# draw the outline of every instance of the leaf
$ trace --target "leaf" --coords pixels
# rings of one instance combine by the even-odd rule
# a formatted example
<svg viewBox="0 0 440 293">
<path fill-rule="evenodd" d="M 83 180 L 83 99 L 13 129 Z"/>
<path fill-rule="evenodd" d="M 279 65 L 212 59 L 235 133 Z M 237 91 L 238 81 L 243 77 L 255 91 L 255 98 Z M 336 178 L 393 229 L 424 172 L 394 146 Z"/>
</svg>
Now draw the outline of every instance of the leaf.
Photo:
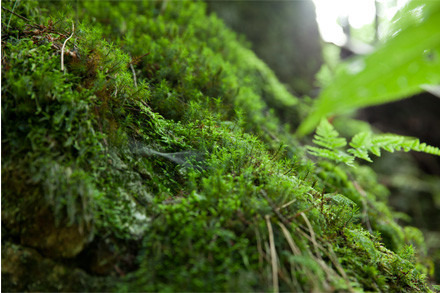
<svg viewBox="0 0 440 293">
<path fill-rule="evenodd" d="M 411 10 L 421 14 L 416 20 L 407 21 L 408 25 L 404 25 L 398 33 L 370 55 L 350 62 L 341 64 L 332 83 L 322 91 L 312 112 L 303 122 L 296 132 L 300 136 L 310 133 L 322 118 L 330 114 L 338 114 L 368 106 L 377 105 L 405 98 L 422 91 L 422 86 L 440 84 L 440 1 L 417 1 L 417 7 Z M 415 17 L 412 15 L 404 14 L 400 17 Z"/>
<path fill-rule="evenodd" d="M 360 148 L 356 149 L 349 149 L 348 152 L 352 154 L 356 157 L 363 159 L 369 162 L 373 162 L 369 156 L 368 154 L 368 150 L 365 148 Z"/>
<path fill-rule="evenodd" d="M 342 162 L 346 164 L 351 166 L 353 165 L 354 157 L 340 150 L 339 149 L 347 145 L 346 139 L 342 137 L 339 137 L 339 134 L 336 130 L 326 119 L 322 119 L 321 122 L 317 128 L 317 130 L 313 140 L 314 143 L 324 148 L 309 146 L 308 145 L 307 149 L 310 154 L 314 156 L 321 157 L 338 162 Z"/>
<path fill-rule="evenodd" d="M 353 165 L 354 159 L 354 157 L 346 153 L 341 151 L 337 151 L 326 149 L 311 146 L 307 146 L 308 153 L 314 156 L 323 158 L 337 162 L 345 163 L 346 164 L 350 166 L 355 166 Z"/>
<path fill-rule="evenodd" d="M 351 140 L 350 145 L 351 146 L 354 148 L 359 148 L 365 146 L 369 146 L 371 143 L 371 132 L 362 132 L 357 134 L 352 138 L 352 142 Z"/>
<path fill-rule="evenodd" d="M 347 143 L 345 138 L 341 137 L 339 137 L 339 134 L 331 124 L 325 119 L 323 119 L 319 125 L 317 129 L 316 134 L 313 141 L 316 144 L 329 149 L 334 149 L 344 147 Z"/>
<path fill-rule="evenodd" d="M 345 138 L 339 137 L 339 134 L 336 130 L 326 119 L 322 119 L 317 129 L 313 142 L 320 147 L 311 146 L 307 146 L 308 153 L 314 156 L 323 158 L 352 166 L 355 158 L 360 158 L 367 161 L 372 162 L 369 156 L 369 151 L 377 156 L 381 156 L 381 149 L 391 152 L 404 150 L 403 151 L 407 152 L 412 150 L 440 156 L 440 149 L 436 147 L 427 145 L 424 143 L 420 143 L 418 139 L 392 134 L 379 134 L 375 135 L 371 131 L 361 132 L 355 135 L 350 142 L 351 149 L 345 150 L 346 142 Z"/>
</svg>

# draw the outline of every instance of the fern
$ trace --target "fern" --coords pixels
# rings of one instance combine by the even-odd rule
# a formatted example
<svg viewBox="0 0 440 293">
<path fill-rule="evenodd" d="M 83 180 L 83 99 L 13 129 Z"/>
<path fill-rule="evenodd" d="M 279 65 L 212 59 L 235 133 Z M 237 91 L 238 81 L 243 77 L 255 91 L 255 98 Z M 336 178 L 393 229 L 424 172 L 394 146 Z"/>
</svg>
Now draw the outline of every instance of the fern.
<svg viewBox="0 0 440 293">
<path fill-rule="evenodd" d="M 323 119 L 317 129 L 316 134 L 314 137 L 313 142 L 322 147 L 307 146 L 309 153 L 315 156 L 322 157 L 330 160 L 342 162 L 348 165 L 353 165 L 354 157 L 346 153 L 343 149 L 347 144 L 346 138 L 340 137 L 339 138 L 339 134 L 334 128 L 327 120 Z"/>
<path fill-rule="evenodd" d="M 374 134 L 371 132 L 362 132 L 355 135 L 349 144 L 350 148 L 345 149 L 347 142 L 345 138 L 341 137 L 334 127 L 325 119 L 323 119 L 317 129 L 313 142 L 320 147 L 312 146 L 307 146 L 308 151 L 311 155 L 324 158 L 352 166 L 355 159 L 358 158 L 371 162 L 370 153 L 380 157 L 382 149 L 389 152 L 400 151 L 417 151 L 440 156 L 440 148 L 431 146 L 424 143 L 420 143 L 419 139 L 393 134 Z"/>
</svg>

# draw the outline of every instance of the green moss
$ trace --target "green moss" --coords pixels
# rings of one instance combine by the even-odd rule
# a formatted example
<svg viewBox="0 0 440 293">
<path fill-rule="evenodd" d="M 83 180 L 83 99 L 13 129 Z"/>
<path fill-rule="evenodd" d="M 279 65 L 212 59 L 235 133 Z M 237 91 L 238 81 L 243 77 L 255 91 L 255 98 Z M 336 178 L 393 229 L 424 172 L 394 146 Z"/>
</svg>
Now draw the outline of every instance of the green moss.
<svg viewBox="0 0 440 293">
<path fill-rule="evenodd" d="M 407 244 L 423 247 L 423 238 L 417 229 L 400 227 L 386 204 L 388 191 L 377 183 L 374 172 L 368 167 L 347 168 L 326 162 L 312 163 L 289 129 L 298 125 L 306 107 L 277 81 L 272 72 L 216 16 L 206 16 L 203 2 L 127 1 L 121 2 L 77 1 L 70 7 L 63 2 L 29 2 L 15 7 L 15 12 L 42 25 L 30 31 L 16 16 L 4 33 L 2 69 L 2 204 L 3 260 L 12 260 L 11 248 L 36 249 L 43 255 L 31 253 L 33 259 L 51 261 L 42 271 L 62 264 L 81 272 L 78 276 L 67 273 L 31 277 L 22 284 L 8 283 L 7 290 L 38 290 L 193 291 L 298 291 L 428 291 L 424 266 Z M 60 47 L 71 31 L 71 19 L 82 16 L 76 23 L 74 37 L 66 43 L 65 72 L 60 71 Z M 11 266 L 2 276 L 19 276 L 26 264 L 21 262 L 15 267 Z M 52 285 L 61 283 L 68 276 L 68 280 L 87 281 L 89 286 L 77 287 L 73 281 L 56 290 Z M 11 15 L 2 9 L 2 28 Z M 64 13 L 63 20 L 53 25 L 57 11 Z M 113 280 L 105 286 L 101 282 L 107 277 Z"/>
</svg>

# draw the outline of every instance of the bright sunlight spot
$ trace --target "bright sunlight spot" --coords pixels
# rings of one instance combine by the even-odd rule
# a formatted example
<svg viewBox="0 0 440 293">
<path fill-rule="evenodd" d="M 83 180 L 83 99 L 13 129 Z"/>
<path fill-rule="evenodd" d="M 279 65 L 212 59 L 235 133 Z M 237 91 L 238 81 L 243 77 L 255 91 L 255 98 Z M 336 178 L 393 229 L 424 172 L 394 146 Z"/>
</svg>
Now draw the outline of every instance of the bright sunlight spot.
<svg viewBox="0 0 440 293">
<path fill-rule="evenodd" d="M 344 44 L 347 40 L 347 38 L 343 31 L 342 26 L 343 21 L 347 20 L 349 25 L 353 28 L 358 29 L 366 25 L 373 23 L 376 15 L 375 0 L 331 0 L 313 0 L 316 8 L 317 21 L 322 39 L 326 42 L 330 42 L 340 46 Z M 389 0 L 378 0 L 381 10 L 379 14 L 380 17 L 390 20 L 398 10 L 402 8 L 410 0 L 397 0 L 393 1 Z"/>
</svg>

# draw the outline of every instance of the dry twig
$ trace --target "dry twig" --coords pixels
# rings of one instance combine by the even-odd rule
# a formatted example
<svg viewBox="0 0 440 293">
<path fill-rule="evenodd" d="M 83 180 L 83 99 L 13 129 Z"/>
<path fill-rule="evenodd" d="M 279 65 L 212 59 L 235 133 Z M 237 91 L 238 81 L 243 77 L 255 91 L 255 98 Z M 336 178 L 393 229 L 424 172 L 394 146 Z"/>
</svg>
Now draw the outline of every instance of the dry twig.
<svg viewBox="0 0 440 293">
<path fill-rule="evenodd" d="M 29 23 L 30 23 L 32 22 L 28 19 L 8 9 L 3 7 L 0 7 L 4 10 L 16 16 L 25 21 Z"/>
</svg>

